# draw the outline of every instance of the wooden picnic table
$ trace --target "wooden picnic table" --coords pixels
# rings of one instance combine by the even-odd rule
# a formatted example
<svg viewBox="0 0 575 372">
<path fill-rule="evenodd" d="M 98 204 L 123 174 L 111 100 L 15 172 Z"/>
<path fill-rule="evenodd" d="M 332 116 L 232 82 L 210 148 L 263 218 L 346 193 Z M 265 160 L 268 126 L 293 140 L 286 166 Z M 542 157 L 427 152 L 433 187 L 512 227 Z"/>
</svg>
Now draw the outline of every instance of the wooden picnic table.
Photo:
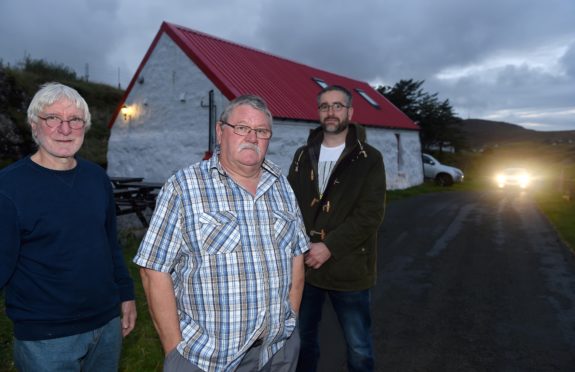
<svg viewBox="0 0 575 372">
<path fill-rule="evenodd" d="M 122 183 L 122 187 L 127 187 L 136 188 L 144 190 L 159 190 L 165 184 L 163 183 L 153 182 L 133 181 L 129 181 L 131 182 L 126 182 Z"/>
<path fill-rule="evenodd" d="M 112 177 L 109 177 L 110 180 L 115 188 L 121 187 L 125 187 L 124 186 L 125 183 L 138 182 L 143 181 L 144 177 L 123 177 L 116 176 Z"/>
<path fill-rule="evenodd" d="M 139 192 L 140 191 L 138 188 L 128 187 L 122 187 L 124 188 L 113 189 L 113 193 L 115 198 L 122 197 L 130 197 Z"/>
<path fill-rule="evenodd" d="M 149 182 L 142 182 L 143 178 L 137 177 L 109 177 L 112 183 L 116 182 L 113 192 L 116 204 L 116 215 L 122 215 L 135 213 L 144 227 L 149 227 L 149 222 L 144 213 L 147 208 L 154 210 L 158 191 L 163 185 L 163 183 Z"/>
<path fill-rule="evenodd" d="M 138 190 L 139 197 L 143 200 L 149 202 L 152 209 L 155 208 L 155 201 L 158 193 L 164 184 L 156 182 L 127 182 L 122 184 L 122 187 L 124 187 Z"/>
</svg>

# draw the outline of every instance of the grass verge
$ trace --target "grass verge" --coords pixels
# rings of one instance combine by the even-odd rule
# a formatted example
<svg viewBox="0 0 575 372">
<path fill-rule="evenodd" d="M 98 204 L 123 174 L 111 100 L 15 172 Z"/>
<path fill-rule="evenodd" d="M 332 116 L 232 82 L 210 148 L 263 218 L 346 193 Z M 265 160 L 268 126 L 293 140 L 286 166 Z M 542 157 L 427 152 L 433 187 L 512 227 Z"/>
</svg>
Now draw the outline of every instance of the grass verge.
<svg viewBox="0 0 575 372">
<path fill-rule="evenodd" d="M 575 226 L 575 200 L 566 199 L 561 193 L 537 192 L 535 196 L 538 206 L 543 213 L 550 221 L 565 243 L 566 243 L 570 246 L 571 250 L 575 252 L 575 229 L 572 227 Z"/>
<path fill-rule="evenodd" d="M 122 233 L 120 238 L 124 251 L 124 255 L 129 269 L 135 285 L 135 291 L 138 316 L 136 326 L 133 332 L 124 339 L 120 371 L 130 372 L 143 371 L 162 371 L 162 367 L 164 355 L 163 351 L 148 310 L 148 306 L 140 279 L 138 266 L 132 263 L 132 259 L 135 255 L 141 239 L 138 232 L 127 231 Z"/>
<path fill-rule="evenodd" d="M 426 180 L 425 182 L 417 186 L 402 190 L 391 190 L 387 192 L 387 200 L 389 201 L 403 199 L 423 194 L 437 192 L 467 191 L 478 190 L 484 189 L 486 181 L 480 180 L 467 181 L 462 183 L 458 183 L 451 186 L 440 186 L 431 180 Z"/>
</svg>

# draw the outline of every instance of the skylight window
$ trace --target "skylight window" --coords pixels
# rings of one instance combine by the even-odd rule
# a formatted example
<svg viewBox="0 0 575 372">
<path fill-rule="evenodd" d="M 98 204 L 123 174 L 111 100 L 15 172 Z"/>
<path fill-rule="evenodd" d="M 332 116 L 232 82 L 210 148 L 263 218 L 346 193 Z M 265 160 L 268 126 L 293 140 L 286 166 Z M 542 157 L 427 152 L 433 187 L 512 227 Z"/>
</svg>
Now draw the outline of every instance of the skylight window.
<svg viewBox="0 0 575 372">
<path fill-rule="evenodd" d="M 371 105 L 375 108 L 377 109 L 381 109 L 380 108 L 379 104 L 364 91 L 362 89 L 356 88 L 355 91 Z"/>
<path fill-rule="evenodd" d="M 313 77 L 312 80 L 314 80 L 320 87 L 325 88 L 329 85 L 322 79 Z"/>
</svg>

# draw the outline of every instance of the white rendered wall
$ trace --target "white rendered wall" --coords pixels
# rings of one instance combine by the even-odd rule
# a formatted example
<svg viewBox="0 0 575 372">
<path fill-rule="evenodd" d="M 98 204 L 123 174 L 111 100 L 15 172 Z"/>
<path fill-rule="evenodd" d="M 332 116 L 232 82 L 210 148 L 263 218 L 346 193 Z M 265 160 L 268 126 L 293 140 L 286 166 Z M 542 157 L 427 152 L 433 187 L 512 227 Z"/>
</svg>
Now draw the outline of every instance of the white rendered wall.
<svg viewBox="0 0 575 372">
<path fill-rule="evenodd" d="M 120 114 L 111 131 L 108 148 L 108 175 L 113 176 L 124 176 L 143 177 L 147 181 L 163 182 L 177 170 L 201 160 L 208 149 L 208 137 L 209 111 L 207 107 L 209 90 L 214 90 L 217 119 L 228 101 L 213 84 L 167 35 L 163 35 L 142 70 L 135 83 L 125 104 L 136 109 L 133 116 L 126 121 Z M 418 132 L 371 128 L 367 128 L 367 141 L 382 152 L 385 161 L 388 189 L 403 189 L 423 182 L 420 145 Z M 275 120 L 267 158 L 280 166 L 287 175 L 295 150 L 306 142 L 310 129 L 317 127 L 317 123 L 286 121 Z M 398 157 L 398 148 L 402 155 Z"/>
<path fill-rule="evenodd" d="M 213 89 L 218 114 L 228 101 L 214 86 L 211 82 L 168 36 L 163 34 L 137 79 L 139 81 L 143 79 L 143 83 L 135 83 L 126 102 L 128 106 L 135 107 L 136 111 L 131 119 L 125 120 L 120 114 L 112 127 L 108 148 L 108 175 L 113 176 L 132 176 L 143 177 L 148 181 L 164 181 L 177 170 L 202 159 L 209 147 L 208 137 L 209 110 L 207 106 L 209 90 Z"/>
<path fill-rule="evenodd" d="M 401 130 L 383 129 L 366 127 L 367 142 L 382 153 L 386 169 L 387 185 L 388 190 L 403 189 L 423 183 L 423 175 L 420 142 L 418 132 Z M 274 121 L 273 136 L 269 146 L 267 158 L 277 164 L 283 169 L 285 174 L 288 172 L 295 150 L 306 142 L 310 129 L 316 128 L 319 124 L 313 123 L 286 121 Z M 398 136 L 402 153 L 400 165 L 398 154 Z"/>
<path fill-rule="evenodd" d="M 368 143 L 376 148 L 382 153 L 386 169 L 387 183 L 387 189 L 392 190 L 403 189 L 423 183 L 423 169 L 421 155 L 421 146 L 418 132 L 414 131 L 391 129 L 387 130 L 377 128 L 367 127 L 366 134 Z"/>
</svg>

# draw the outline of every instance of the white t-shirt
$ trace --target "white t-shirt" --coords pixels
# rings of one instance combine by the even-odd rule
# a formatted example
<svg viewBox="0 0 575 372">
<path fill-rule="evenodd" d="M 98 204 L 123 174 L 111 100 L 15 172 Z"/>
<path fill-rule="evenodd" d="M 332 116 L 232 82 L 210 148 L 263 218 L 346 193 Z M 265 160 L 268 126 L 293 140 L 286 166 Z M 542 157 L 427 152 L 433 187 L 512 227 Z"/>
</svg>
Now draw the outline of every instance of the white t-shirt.
<svg viewBox="0 0 575 372">
<path fill-rule="evenodd" d="M 345 143 L 343 143 L 335 147 L 329 147 L 321 145 L 319 160 L 318 165 L 318 180 L 320 195 L 323 195 L 332 171 L 336 163 L 339 158 L 345 147 Z"/>
</svg>

